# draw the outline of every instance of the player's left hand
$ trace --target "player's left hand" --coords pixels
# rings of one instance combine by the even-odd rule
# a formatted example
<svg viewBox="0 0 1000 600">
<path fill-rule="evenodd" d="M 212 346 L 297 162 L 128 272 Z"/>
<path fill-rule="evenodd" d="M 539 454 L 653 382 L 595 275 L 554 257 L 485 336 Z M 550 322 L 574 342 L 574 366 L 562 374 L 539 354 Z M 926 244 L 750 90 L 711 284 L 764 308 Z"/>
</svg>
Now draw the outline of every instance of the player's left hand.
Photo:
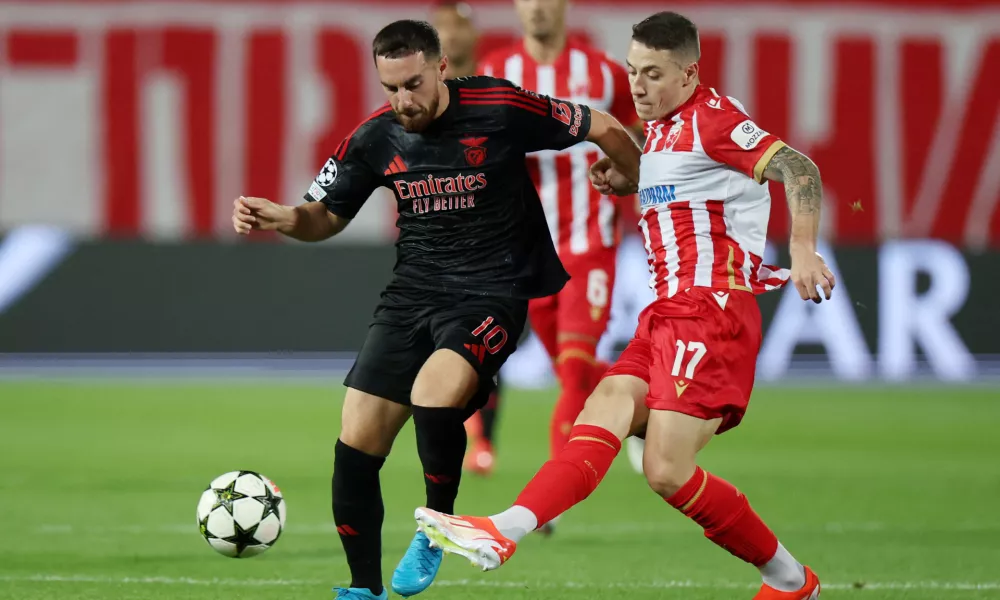
<svg viewBox="0 0 1000 600">
<path fill-rule="evenodd" d="M 791 281 L 795 286 L 803 300 L 811 300 L 816 303 L 820 303 L 823 299 L 817 290 L 817 286 L 822 288 L 825 299 L 829 300 L 832 296 L 832 292 L 836 284 L 836 279 L 820 254 L 809 249 L 794 244 L 791 248 Z"/>
</svg>

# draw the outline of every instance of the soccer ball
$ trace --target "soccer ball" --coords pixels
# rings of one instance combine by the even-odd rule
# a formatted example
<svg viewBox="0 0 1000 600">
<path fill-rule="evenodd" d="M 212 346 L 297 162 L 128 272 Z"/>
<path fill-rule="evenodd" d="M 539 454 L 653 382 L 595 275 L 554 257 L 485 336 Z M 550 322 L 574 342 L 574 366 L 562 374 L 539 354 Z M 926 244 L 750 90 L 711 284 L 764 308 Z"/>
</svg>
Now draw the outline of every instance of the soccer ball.
<svg viewBox="0 0 1000 600">
<path fill-rule="evenodd" d="M 212 548 L 227 557 L 244 558 L 255 556 L 270 548 L 277 540 L 283 529 L 286 517 L 286 507 L 282 494 L 277 486 L 267 478 L 253 471 L 232 471 L 217 477 L 202 494 L 197 507 L 196 517 L 200 532 Z"/>
</svg>

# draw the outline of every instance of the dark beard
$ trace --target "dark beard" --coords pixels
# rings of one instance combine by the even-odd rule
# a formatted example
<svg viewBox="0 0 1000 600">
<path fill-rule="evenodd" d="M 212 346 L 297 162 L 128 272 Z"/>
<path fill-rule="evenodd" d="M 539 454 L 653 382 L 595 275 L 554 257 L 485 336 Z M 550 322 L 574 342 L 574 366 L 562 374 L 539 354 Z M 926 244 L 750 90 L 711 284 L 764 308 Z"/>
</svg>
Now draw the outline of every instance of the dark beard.
<svg viewBox="0 0 1000 600">
<path fill-rule="evenodd" d="M 412 117 L 396 113 L 396 118 L 403 126 L 405 130 L 411 133 L 420 133 L 426 130 L 432 123 L 438 111 L 439 103 L 439 98 L 434 98 L 426 113 L 422 111 Z"/>
</svg>

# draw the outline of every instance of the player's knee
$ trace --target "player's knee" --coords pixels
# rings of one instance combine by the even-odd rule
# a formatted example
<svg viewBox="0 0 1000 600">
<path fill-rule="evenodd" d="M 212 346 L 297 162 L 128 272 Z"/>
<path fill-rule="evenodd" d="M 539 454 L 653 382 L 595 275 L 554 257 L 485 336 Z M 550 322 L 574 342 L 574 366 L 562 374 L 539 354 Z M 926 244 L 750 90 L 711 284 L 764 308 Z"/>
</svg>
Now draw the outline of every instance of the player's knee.
<svg viewBox="0 0 1000 600">
<path fill-rule="evenodd" d="M 425 363 L 418 374 L 411 389 L 410 399 L 412 405 L 433 408 L 455 407 L 454 408 L 464 407 L 478 389 L 478 375 L 469 363 L 456 352 L 438 350 Z"/>
<path fill-rule="evenodd" d="M 667 459 L 660 457 L 653 457 L 646 453 L 643 462 L 643 469 L 647 482 L 651 489 L 664 499 L 671 497 L 686 484 L 695 471 L 695 463 L 688 461 Z"/>
<path fill-rule="evenodd" d="M 601 381 L 588 399 L 576 423 L 599 426 L 610 431 L 623 440 L 629 434 L 634 412 L 633 387 L 621 377 L 610 377 Z"/>
<path fill-rule="evenodd" d="M 339 438 L 341 442 L 354 449 L 373 456 L 387 456 L 394 440 L 390 436 L 367 423 L 363 423 L 352 420 L 344 420 L 342 424 Z"/>
</svg>

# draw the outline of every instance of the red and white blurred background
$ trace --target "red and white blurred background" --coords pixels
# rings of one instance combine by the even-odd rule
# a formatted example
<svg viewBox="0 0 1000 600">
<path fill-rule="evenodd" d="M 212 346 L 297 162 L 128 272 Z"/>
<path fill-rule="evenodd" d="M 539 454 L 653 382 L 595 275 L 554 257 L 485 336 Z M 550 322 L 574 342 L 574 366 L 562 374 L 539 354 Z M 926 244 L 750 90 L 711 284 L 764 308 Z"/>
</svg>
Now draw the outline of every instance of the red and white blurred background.
<svg viewBox="0 0 1000 600">
<path fill-rule="evenodd" d="M 396 17 L 425 15 L 425 2 L 141 1 L 61 1 L 0 1 L 0 228 L 40 222 L 62 225 L 82 234 L 166 238 L 228 236 L 230 201 L 239 193 L 295 201 L 342 136 L 382 101 L 369 57 L 369 41 L 378 28 Z M 869 2 L 682 2 L 670 6 L 691 16 L 702 27 L 703 80 L 743 100 L 754 119 L 812 156 L 821 166 L 830 202 L 827 236 L 837 243 L 870 243 L 893 237 L 939 237 L 963 246 L 997 246 L 1000 236 L 1000 4 L 994 0 L 957 1 L 886 0 Z M 576 1 L 570 15 L 572 28 L 623 59 L 631 24 L 665 4 L 643 1 Z M 511 39 L 517 31 L 509 1 L 474 2 L 486 46 Z M 348 231 L 354 239 L 385 239 L 392 236 L 393 205 L 379 200 Z M 785 207 L 775 202 L 771 230 L 779 238 L 787 228 Z"/>
<path fill-rule="evenodd" d="M 289 272 L 282 284 L 252 288 L 257 302 L 292 307 L 323 278 L 348 278 L 353 293 L 325 292 L 323 301 L 340 302 L 332 332 L 317 332 L 312 322 L 232 338 L 231 331 L 250 316 L 219 308 L 246 282 L 232 274 L 230 204 L 237 195 L 255 195 L 295 204 L 341 138 L 384 100 L 370 59 L 370 39 L 382 25 L 401 17 L 425 18 L 431 1 L 267 0 L 0 0 L 0 237 L 0 306 L 0 352 L 264 351 L 356 348 L 390 260 L 396 210 L 387 192 L 381 190 L 325 256 L 283 254 L 293 246 L 258 245 L 257 258 L 281 273 L 313 256 L 312 272 Z M 907 379 L 925 362 L 935 377 L 964 381 L 984 372 L 985 357 L 1000 374 L 1000 322 L 993 317 L 1000 267 L 1000 0 L 738 1 L 576 0 L 570 8 L 570 28 L 623 60 L 633 22 L 666 7 L 688 14 L 702 29 L 702 81 L 740 99 L 757 122 L 812 157 L 821 167 L 825 187 L 824 252 L 845 275 L 835 301 L 815 308 L 792 298 L 761 300 L 767 323 L 759 376 L 780 379 L 798 358 L 821 358 L 837 377 Z M 618 345 L 633 332 L 636 312 L 649 300 L 644 252 L 632 236 L 620 255 L 610 338 Z M 484 50 L 517 38 L 517 21 L 509 0 L 472 0 Z M 775 188 L 769 237 L 778 243 L 787 237 L 788 215 L 782 190 Z M 522 374 L 548 363 L 530 343 L 511 362 Z M 278 236 L 253 236 L 272 243 Z"/>
</svg>

